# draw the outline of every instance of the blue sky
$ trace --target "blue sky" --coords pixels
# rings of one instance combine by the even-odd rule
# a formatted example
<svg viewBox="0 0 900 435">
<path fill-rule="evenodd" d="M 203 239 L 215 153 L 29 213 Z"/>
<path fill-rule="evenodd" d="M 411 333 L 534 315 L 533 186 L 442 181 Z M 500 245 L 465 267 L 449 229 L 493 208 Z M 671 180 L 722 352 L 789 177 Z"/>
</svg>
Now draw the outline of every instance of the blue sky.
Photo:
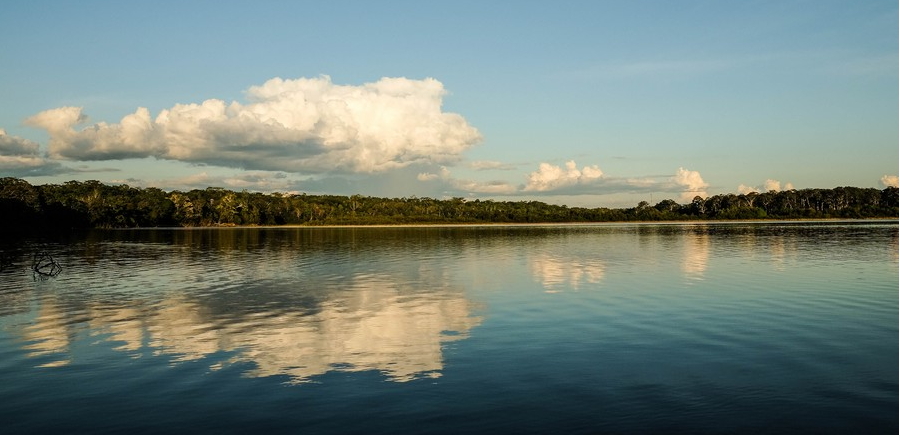
<svg viewBox="0 0 900 435">
<path fill-rule="evenodd" d="M 176 190 L 217 186 L 236 190 L 532 200 L 572 205 L 621 207 L 669 198 L 688 203 L 693 196 L 788 188 L 877 187 L 898 183 L 898 6 L 896 1 L 596 1 L 499 1 L 370 1 L 14 2 L 4 6 L 0 26 L 0 175 L 21 177 L 35 184 L 91 179 Z"/>
</svg>

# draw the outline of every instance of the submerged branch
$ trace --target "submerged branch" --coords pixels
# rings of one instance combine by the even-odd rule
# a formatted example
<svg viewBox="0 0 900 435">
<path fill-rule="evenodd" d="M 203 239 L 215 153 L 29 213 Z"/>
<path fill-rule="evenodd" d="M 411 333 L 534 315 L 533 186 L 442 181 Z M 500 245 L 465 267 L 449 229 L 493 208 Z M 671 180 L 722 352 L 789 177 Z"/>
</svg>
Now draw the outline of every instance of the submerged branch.
<svg viewBox="0 0 900 435">
<path fill-rule="evenodd" d="M 50 254 L 44 251 L 34 254 L 32 269 L 33 273 L 37 276 L 46 277 L 53 277 L 58 275 L 62 270 L 62 268 L 58 262 L 54 260 Z"/>
</svg>

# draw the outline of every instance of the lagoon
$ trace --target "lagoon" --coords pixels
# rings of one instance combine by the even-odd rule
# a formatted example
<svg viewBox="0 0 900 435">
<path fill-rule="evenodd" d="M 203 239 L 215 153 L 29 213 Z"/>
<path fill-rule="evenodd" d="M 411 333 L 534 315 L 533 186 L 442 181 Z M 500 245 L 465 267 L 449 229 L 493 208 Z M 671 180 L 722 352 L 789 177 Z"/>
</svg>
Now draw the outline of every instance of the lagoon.
<svg viewBox="0 0 900 435">
<path fill-rule="evenodd" d="M 651 433 L 897 433 L 898 419 L 898 228 L 897 221 L 849 221 L 414 227 L 155 229 L 94 231 L 58 237 L 9 237 L 0 242 L 0 419 L 5 433 Z M 56 277 L 40 276 L 29 269 L 35 252 L 50 252 L 63 269 Z"/>
</svg>

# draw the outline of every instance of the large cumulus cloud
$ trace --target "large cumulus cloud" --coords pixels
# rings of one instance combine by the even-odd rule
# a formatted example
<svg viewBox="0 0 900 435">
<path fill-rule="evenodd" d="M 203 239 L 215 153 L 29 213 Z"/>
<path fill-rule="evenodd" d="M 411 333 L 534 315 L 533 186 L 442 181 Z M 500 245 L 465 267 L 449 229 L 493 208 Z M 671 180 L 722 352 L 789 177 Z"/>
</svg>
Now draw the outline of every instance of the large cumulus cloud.
<svg viewBox="0 0 900 435">
<path fill-rule="evenodd" d="M 50 134 L 48 149 L 50 157 L 77 160 L 102 160 L 149 157 L 238 168 L 306 173 L 344 172 L 377 173 L 416 164 L 450 164 L 460 159 L 462 153 L 481 140 L 480 133 L 459 114 L 442 112 L 442 100 L 446 92 L 442 84 L 434 79 L 385 78 L 358 86 L 335 85 L 328 76 L 287 80 L 275 78 L 246 90 L 247 103 L 211 99 L 200 103 L 175 105 L 154 117 L 143 107 L 112 124 L 102 122 L 84 126 L 88 120 L 81 107 L 63 107 L 44 111 L 27 119 L 26 124 L 44 129 Z"/>
</svg>

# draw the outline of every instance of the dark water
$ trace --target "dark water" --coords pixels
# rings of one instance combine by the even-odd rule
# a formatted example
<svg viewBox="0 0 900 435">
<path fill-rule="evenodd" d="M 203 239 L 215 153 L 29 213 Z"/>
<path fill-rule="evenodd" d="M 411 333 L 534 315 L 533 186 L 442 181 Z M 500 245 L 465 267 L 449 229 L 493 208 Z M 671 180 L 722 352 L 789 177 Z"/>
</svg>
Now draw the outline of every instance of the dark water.
<svg viewBox="0 0 900 435">
<path fill-rule="evenodd" d="M 898 433 L 898 222 L 762 223 L 516 227 L 229 229 L 105 231 L 52 239 L 7 237 L 0 244 L 0 433 L 492 433 Z M 34 252 L 48 251 L 63 268 L 56 277 L 37 277 L 30 269 Z"/>
</svg>

